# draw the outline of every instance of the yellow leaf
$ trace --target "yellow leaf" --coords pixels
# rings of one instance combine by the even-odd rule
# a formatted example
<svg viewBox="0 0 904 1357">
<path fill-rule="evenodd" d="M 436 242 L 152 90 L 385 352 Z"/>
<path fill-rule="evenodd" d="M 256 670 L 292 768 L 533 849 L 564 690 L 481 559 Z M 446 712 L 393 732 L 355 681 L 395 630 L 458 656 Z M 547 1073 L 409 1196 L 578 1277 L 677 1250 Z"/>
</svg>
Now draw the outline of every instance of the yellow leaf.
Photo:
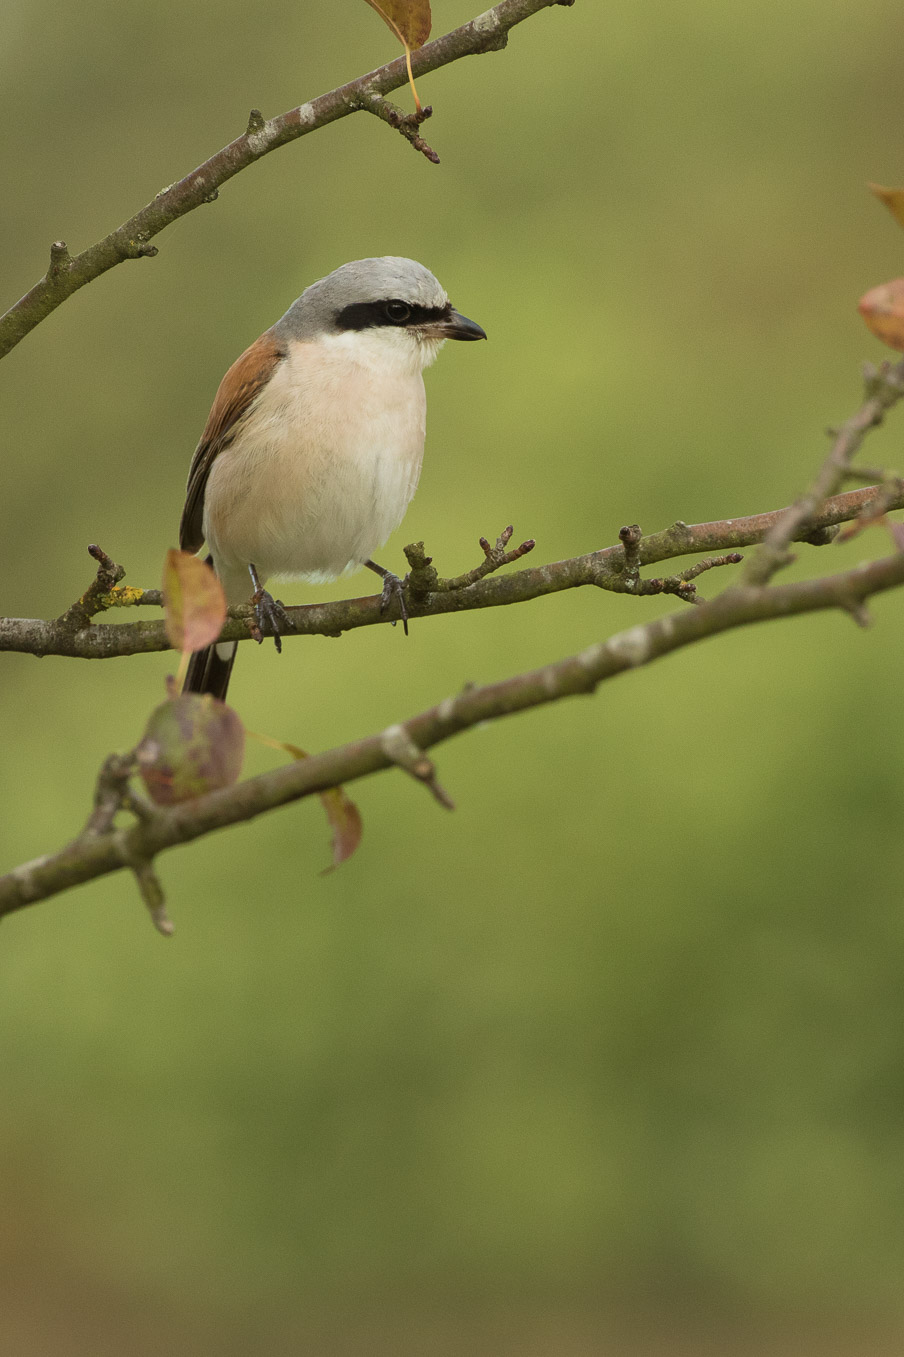
<svg viewBox="0 0 904 1357">
<path fill-rule="evenodd" d="M 191 553 L 170 549 L 166 555 L 163 583 L 166 632 L 171 644 L 177 650 L 193 652 L 202 649 L 217 639 L 225 621 L 227 605 L 221 584 L 211 567 Z"/>
<path fill-rule="evenodd" d="M 884 343 L 897 350 L 904 350 L 904 278 L 899 278 L 877 286 L 863 295 L 858 304 L 858 308 L 871 332 Z"/>
<path fill-rule="evenodd" d="M 869 182 L 868 186 L 871 191 L 890 211 L 900 226 L 904 227 L 904 189 L 898 188 L 889 188 Z"/>
<path fill-rule="evenodd" d="M 409 80 L 417 109 L 420 114 L 421 104 L 414 83 L 411 62 L 411 51 L 420 48 L 429 38 L 432 20 L 429 0 L 365 0 L 377 12 L 402 44 L 405 51 Z"/>
</svg>

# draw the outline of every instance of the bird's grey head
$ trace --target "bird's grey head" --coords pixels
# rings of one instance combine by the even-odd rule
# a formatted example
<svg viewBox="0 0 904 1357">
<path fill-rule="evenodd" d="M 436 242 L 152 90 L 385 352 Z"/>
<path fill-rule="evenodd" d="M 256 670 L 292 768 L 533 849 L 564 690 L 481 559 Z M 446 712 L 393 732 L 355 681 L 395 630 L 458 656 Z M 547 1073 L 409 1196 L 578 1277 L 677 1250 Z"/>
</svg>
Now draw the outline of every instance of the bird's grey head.
<svg viewBox="0 0 904 1357">
<path fill-rule="evenodd" d="M 427 362 L 445 339 L 475 340 L 487 337 L 481 327 L 456 311 L 436 277 L 422 265 L 404 257 L 384 256 L 351 261 L 308 287 L 274 327 L 283 338 L 301 340 L 365 332 L 370 336 L 397 343 L 401 332 L 430 352 L 424 355 Z"/>
</svg>

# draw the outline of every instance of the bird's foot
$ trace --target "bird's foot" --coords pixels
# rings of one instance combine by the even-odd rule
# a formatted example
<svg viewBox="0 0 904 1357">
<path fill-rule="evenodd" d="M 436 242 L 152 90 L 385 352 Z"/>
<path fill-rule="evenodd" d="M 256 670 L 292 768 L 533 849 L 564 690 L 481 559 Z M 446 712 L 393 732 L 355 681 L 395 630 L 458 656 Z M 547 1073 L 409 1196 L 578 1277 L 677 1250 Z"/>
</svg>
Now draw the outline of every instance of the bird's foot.
<svg viewBox="0 0 904 1357">
<path fill-rule="evenodd" d="M 398 612 L 398 618 L 391 619 L 391 625 L 395 626 L 396 620 L 401 619 L 405 635 L 408 636 L 408 613 L 405 598 L 405 582 L 392 572 L 369 559 L 362 563 L 369 569 L 381 577 L 383 582 L 381 594 L 380 612 L 381 616 L 387 613 L 395 602 Z"/>
<path fill-rule="evenodd" d="M 401 619 L 405 635 L 408 636 L 408 614 L 405 599 L 403 580 L 392 572 L 386 572 L 383 577 L 383 584 L 381 594 L 380 613 L 386 615 L 396 604 L 398 612 L 398 618 L 391 618 L 391 625 L 396 626 L 396 620 Z"/>
<path fill-rule="evenodd" d="M 272 635 L 278 653 L 282 650 L 281 634 L 286 631 L 295 631 L 294 625 L 283 603 L 279 600 L 275 600 L 266 589 L 259 588 L 252 594 L 251 602 L 254 608 L 254 620 L 251 625 L 252 637 L 261 644 L 265 634 Z"/>
</svg>

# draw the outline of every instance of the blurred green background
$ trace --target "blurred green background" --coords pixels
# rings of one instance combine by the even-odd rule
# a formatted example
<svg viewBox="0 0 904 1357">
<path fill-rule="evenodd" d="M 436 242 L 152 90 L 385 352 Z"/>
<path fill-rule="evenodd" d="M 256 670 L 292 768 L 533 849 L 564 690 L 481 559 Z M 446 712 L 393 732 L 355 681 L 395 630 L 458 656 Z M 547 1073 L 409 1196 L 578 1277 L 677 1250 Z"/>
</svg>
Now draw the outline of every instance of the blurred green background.
<svg viewBox="0 0 904 1357">
<path fill-rule="evenodd" d="M 693 648 L 576 701 L 475 731 L 438 750 L 440 774 L 459 808 L 449 816 L 400 773 L 355 785 L 366 833 L 356 858 L 324 878 L 328 834 L 318 804 L 293 807 L 161 859 L 176 938 L 155 936 L 127 877 L 112 877 L 9 918 L 0 930 L 0 1351 L 19 1354 L 459 1354 L 575 1357 L 593 1354 L 899 1353 L 904 1336 L 904 968 L 901 595 L 879 598 L 868 633 L 831 614 L 750 629 Z M 433 168 L 375 119 L 355 116 L 268 157 L 159 239 L 160 257 L 119 267 L 72 298 L 2 363 L 2 613 L 56 616 L 92 578 L 86 543 L 100 542 L 139 585 L 154 586 L 176 531 L 188 462 L 222 371 L 310 282 L 349 258 L 395 252 L 423 260 L 491 337 L 487 346 L 450 346 L 428 377 L 430 424 L 421 490 L 381 560 L 401 566 L 403 543 L 423 537 L 446 575 L 477 563 L 479 534 L 536 536 L 536 563 L 610 544 L 625 521 L 648 529 L 780 507 L 807 481 L 827 448 L 823 429 L 858 406 L 860 360 L 882 356 L 854 310 L 863 290 L 901 272 L 904 239 L 863 183 L 902 181 L 901 10 L 897 0 L 768 0 L 747 8 L 718 0 L 580 1 L 517 28 L 506 52 L 461 62 L 420 82 L 442 166 Z M 81 250 L 241 131 L 253 104 L 273 115 L 395 56 L 394 41 L 362 0 L 280 6 L 8 0 L 0 13 L 2 296 L 8 305 L 42 273 L 53 238 Z M 241 652 L 232 697 L 248 726 L 317 750 L 381 728 L 460 689 L 559 657 L 674 606 L 582 590 L 512 609 L 416 622 L 408 641 L 389 627 Z M 83 824 L 102 757 L 134 743 L 173 663 L 164 655 L 100 663 L 2 656 L 2 868 L 59 846 Z M 878 532 L 844 547 L 802 550 L 796 573 L 835 570 L 888 547 Z M 901 467 L 902 412 L 869 441 L 867 461 Z M 292 601 L 372 591 L 363 576 L 326 590 L 284 589 Z M 435 0 L 437 34 L 473 16 L 465 3 Z M 273 752 L 252 748 L 248 772 L 274 765 Z"/>
</svg>

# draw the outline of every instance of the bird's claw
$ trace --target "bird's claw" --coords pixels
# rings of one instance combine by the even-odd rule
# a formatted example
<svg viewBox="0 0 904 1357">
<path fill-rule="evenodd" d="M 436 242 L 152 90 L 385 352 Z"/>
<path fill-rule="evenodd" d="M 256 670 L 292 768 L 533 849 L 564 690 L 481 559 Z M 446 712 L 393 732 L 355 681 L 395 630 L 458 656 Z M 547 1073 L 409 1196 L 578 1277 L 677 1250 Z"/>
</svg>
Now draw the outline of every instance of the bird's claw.
<svg viewBox="0 0 904 1357">
<path fill-rule="evenodd" d="M 255 624 L 252 628 L 252 636 L 261 644 L 265 634 L 272 635 L 277 652 L 282 653 L 281 633 L 285 631 L 295 631 L 294 625 L 283 603 L 279 600 L 275 600 L 267 590 L 260 588 L 253 593 L 251 601 L 255 611 Z"/>
<path fill-rule="evenodd" d="M 386 572 L 383 577 L 380 608 L 381 615 L 385 614 L 391 609 L 394 600 L 397 604 L 399 617 L 402 621 L 404 633 L 408 636 L 408 615 L 405 598 L 403 581 L 395 574 L 391 572 Z M 391 619 L 391 625 L 395 627 L 397 619 Z"/>
</svg>

